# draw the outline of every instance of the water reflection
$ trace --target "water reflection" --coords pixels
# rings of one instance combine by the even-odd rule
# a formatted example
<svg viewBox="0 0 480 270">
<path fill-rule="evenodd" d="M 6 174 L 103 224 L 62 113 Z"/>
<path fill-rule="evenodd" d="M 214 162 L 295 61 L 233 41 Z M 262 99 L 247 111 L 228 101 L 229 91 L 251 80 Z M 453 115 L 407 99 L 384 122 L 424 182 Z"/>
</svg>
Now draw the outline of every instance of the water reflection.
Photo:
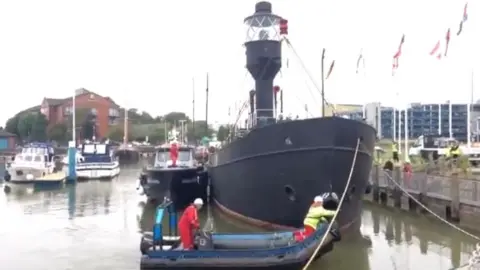
<svg viewBox="0 0 480 270">
<path fill-rule="evenodd" d="M 391 211 L 378 207 L 374 206 L 365 210 L 363 216 L 363 229 L 364 233 L 371 234 L 374 244 L 371 256 L 375 262 L 382 256 L 388 255 L 395 264 L 403 269 L 418 269 L 425 267 L 440 269 L 449 269 L 453 267 L 458 267 L 463 263 L 467 261 L 474 248 L 474 240 L 445 225 L 428 219 L 423 216 L 401 211 Z M 383 237 L 386 241 L 380 241 Z"/>
<path fill-rule="evenodd" d="M 141 231 L 151 231 L 153 225 L 155 206 L 145 203 L 145 197 L 139 197 L 135 191 L 135 180 L 138 175 L 139 168 L 129 167 L 122 170 L 121 176 L 116 180 L 109 182 L 86 182 L 56 190 L 36 190 L 26 186 L 13 190 L 8 194 L 0 192 L 0 212 L 2 216 L 0 223 L 0 246 L 7 247 L 0 252 L 1 269 L 19 270 L 30 269 L 42 270 L 61 269 L 81 270 L 88 269 L 104 269 L 127 270 L 138 269 L 140 255 L 138 248 Z M 313 265 L 311 269 L 336 270 L 347 270 L 422 269 L 448 269 L 466 262 L 474 246 L 474 241 L 449 228 L 418 215 L 408 214 L 402 211 L 393 211 L 370 205 L 363 210 L 361 232 L 345 235 L 340 243 L 336 244 L 334 250 Z M 213 208 L 209 212 L 206 205 L 200 212 L 201 224 L 205 224 L 209 216 L 214 220 L 214 229 L 218 232 L 252 232 L 260 230 L 227 217 L 221 212 Z"/>
</svg>

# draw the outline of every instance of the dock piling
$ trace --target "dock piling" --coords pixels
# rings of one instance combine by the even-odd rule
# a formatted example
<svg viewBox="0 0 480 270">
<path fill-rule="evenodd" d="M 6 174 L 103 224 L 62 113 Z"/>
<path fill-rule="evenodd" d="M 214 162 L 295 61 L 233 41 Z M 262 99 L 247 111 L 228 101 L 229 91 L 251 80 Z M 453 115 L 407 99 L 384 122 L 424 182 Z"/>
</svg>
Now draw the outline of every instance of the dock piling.
<svg viewBox="0 0 480 270">
<path fill-rule="evenodd" d="M 76 156 L 76 145 L 75 141 L 70 141 L 68 145 L 68 166 L 67 183 L 71 184 L 75 184 L 77 179 L 76 172 L 76 161 L 77 163 Z"/>
<path fill-rule="evenodd" d="M 451 177 L 450 186 L 450 194 L 451 198 L 450 209 L 450 217 L 452 221 L 456 221 L 456 222 L 460 221 L 460 191 L 458 174 L 458 170 L 456 168 L 452 173 Z"/>
<path fill-rule="evenodd" d="M 394 206 L 400 208 L 401 208 L 401 201 L 402 193 L 403 193 L 397 185 L 395 185 L 393 189 L 393 194 Z M 393 180 L 400 185 L 402 185 L 402 180 L 400 166 L 395 166 L 394 169 L 393 176 Z"/>
<path fill-rule="evenodd" d="M 379 185 L 380 169 L 380 165 L 376 164 L 375 166 L 374 164 L 373 185 L 372 189 L 373 195 L 373 201 L 378 203 L 379 201 L 380 194 Z"/>
</svg>

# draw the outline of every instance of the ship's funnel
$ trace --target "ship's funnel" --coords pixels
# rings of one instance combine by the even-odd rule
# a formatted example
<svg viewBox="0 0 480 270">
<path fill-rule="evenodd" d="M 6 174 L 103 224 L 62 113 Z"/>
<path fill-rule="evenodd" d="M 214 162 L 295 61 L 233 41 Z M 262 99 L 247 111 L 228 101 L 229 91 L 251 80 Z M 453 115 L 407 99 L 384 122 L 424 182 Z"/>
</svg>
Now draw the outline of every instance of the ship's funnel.
<svg viewBox="0 0 480 270">
<path fill-rule="evenodd" d="M 257 126 L 261 126 L 275 122 L 274 115 L 274 104 L 273 81 L 281 66 L 281 44 L 280 25 L 282 18 L 272 13 L 272 5 L 268 2 L 260 2 L 256 4 L 254 14 L 245 18 L 244 22 L 248 28 L 247 33 L 247 39 L 245 43 L 247 68 L 255 81 L 255 100 L 256 120 Z"/>
</svg>

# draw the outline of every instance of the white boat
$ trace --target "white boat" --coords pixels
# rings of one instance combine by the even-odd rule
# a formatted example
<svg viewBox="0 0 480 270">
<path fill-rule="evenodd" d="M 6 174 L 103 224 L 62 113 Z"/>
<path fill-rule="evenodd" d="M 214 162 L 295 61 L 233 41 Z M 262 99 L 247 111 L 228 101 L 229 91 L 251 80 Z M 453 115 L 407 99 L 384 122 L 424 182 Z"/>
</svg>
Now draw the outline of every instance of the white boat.
<svg viewBox="0 0 480 270">
<path fill-rule="evenodd" d="M 98 179 L 111 179 L 119 175 L 120 171 L 119 163 L 114 155 L 113 151 L 110 146 L 111 145 L 100 143 L 85 143 L 80 146 L 80 154 L 78 157 L 76 167 L 77 180 Z"/>
<path fill-rule="evenodd" d="M 13 162 L 6 165 L 4 180 L 9 184 L 60 184 L 65 181 L 66 175 L 64 171 L 59 168 L 56 168 L 54 157 L 54 151 L 52 147 L 44 143 L 32 143 L 23 148 L 22 149 L 21 153 L 16 155 Z"/>
</svg>

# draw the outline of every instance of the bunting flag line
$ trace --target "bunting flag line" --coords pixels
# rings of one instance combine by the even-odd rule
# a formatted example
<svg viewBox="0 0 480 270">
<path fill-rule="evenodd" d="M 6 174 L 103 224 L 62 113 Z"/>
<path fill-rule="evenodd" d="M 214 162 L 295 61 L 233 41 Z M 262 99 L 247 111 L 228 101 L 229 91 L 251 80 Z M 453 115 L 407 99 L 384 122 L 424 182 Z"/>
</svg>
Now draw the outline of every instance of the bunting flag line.
<svg viewBox="0 0 480 270">
<path fill-rule="evenodd" d="M 435 57 L 440 60 L 442 55 L 439 51 L 440 51 L 440 47 L 441 45 L 440 41 L 437 41 L 436 45 L 433 48 L 430 52 L 431 57 L 432 56 L 436 56 Z"/>
<path fill-rule="evenodd" d="M 450 38 L 450 27 L 447 31 L 445 38 L 446 44 L 444 56 L 446 57 L 447 55 L 448 50 L 449 46 Z"/>
<path fill-rule="evenodd" d="M 464 10 L 462 20 L 460 22 L 459 26 L 459 30 L 457 32 L 457 36 L 460 35 L 463 29 L 463 24 L 467 21 L 468 17 L 467 9 L 468 3 L 466 3 L 464 7 Z"/>
<path fill-rule="evenodd" d="M 356 70 L 356 74 L 358 74 L 359 70 L 360 64 L 363 60 L 363 52 L 361 51 L 357 60 Z"/>
<path fill-rule="evenodd" d="M 398 60 L 402 53 L 402 49 L 405 39 L 405 35 L 403 34 L 397 51 L 394 55 L 393 57 L 392 72 L 392 76 L 396 75 L 395 74 L 395 70 L 398 69 L 399 64 Z"/>
<path fill-rule="evenodd" d="M 326 76 L 326 78 L 327 80 L 330 76 L 333 70 L 335 64 L 335 60 L 334 59 L 331 63 L 330 67 Z"/>
</svg>

